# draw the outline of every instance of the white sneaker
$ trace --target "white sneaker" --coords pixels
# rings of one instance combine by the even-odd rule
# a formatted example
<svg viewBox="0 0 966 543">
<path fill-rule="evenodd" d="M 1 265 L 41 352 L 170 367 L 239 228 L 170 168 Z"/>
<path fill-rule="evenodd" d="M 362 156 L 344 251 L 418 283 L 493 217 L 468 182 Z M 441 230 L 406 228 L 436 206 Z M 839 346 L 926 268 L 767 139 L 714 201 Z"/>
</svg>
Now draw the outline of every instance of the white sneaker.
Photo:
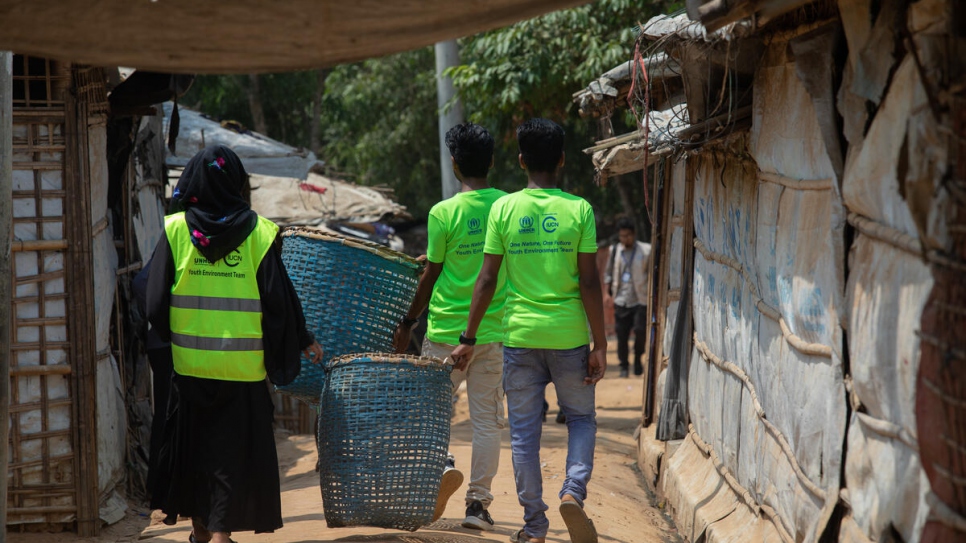
<svg viewBox="0 0 966 543">
<path fill-rule="evenodd" d="M 438 495 L 436 505 L 432 519 L 432 523 L 441 518 L 445 510 L 447 503 L 450 498 L 459 488 L 464 480 L 464 476 L 461 472 L 451 465 L 451 461 L 447 461 L 447 465 L 442 476 Z"/>
</svg>

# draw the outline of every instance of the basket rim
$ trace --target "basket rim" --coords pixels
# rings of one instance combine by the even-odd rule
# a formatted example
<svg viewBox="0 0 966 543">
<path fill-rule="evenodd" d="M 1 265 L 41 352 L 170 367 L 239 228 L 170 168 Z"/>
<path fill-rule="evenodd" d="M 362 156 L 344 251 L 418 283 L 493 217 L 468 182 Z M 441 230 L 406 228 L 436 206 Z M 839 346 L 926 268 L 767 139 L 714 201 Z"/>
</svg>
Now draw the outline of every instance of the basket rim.
<svg viewBox="0 0 966 543">
<path fill-rule="evenodd" d="M 409 363 L 416 366 L 437 366 L 443 368 L 449 366 L 444 360 L 436 357 L 430 357 L 393 353 L 366 352 L 362 353 L 347 354 L 330 359 L 326 364 L 329 368 L 333 368 L 353 362 L 372 362 Z"/>
<path fill-rule="evenodd" d="M 281 237 L 300 237 L 338 244 L 363 250 L 392 261 L 417 269 L 421 269 L 425 265 L 413 257 L 376 243 L 360 239 L 354 239 L 338 236 L 299 226 L 289 226 L 282 229 Z"/>
</svg>

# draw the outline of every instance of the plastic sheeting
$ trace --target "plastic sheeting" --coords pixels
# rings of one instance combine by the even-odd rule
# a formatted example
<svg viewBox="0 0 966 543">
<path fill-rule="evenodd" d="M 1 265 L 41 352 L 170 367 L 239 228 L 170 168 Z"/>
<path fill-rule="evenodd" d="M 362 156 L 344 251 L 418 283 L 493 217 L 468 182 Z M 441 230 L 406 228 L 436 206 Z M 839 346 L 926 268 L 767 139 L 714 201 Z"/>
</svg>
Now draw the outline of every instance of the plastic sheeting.
<svg viewBox="0 0 966 543">
<path fill-rule="evenodd" d="M 717 470 L 713 459 L 695 442 L 693 435 L 688 435 L 674 454 L 670 458 L 663 490 L 671 513 L 678 521 L 678 531 L 689 541 L 704 541 L 708 543 L 764 543 L 781 541 L 782 537 L 776 527 L 762 515 L 757 515 L 737 496 L 737 492 Z"/>
<path fill-rule="evenodd" d="M 132 155 L 135 175 L 135 190 L 138 212 L 132 219 L 137 246 L 143 263 L 147 263 L 163 233 L 164 210 L 163 199 L 165 188 L 165 176 L 163 168 L 163 158 L 165 154 L 165 148 L 162 124 L 162 118 L 159 116 L 143 117 L 136 136 L 135 151 Z"/>
<path fill-rule="evenodd" d="M 123 2 L 116 0 L 63 0 L 56 2 L 23 2 L 19 0 L 1 0 L 0 17 L 5 30 L 0 35 L 0 50 L 14 50 L 37 56 L 68 59 L 95 66 L 132 66 L 150 71 L 192 73 L 235 73 L 280 72 L 333 66 L 401 52 L 498 28 L 552 11 L 582 4 L 587 0 L 499 0 L 456 2 L 449 0 L 368 0 L 349 2 L 306 0 L 288 0 L 269 3 L 259 0 L 242 0 L 229 3 L 200 4 L 195 0 L 169 0 L 146 2 Z"/>
<path fill-rule="evenodd" d="M 302 225 L 315 226 L 330 220 L 361 222 L 374 222 L 389 216 L 409 217 L 404 206 L 395 202 L 382 193 L 372 188 L 330 179 L 316 174 L 310 174 L 305 182 L 307 190 L 301 188 L 302 183 L 299 179 L 258 175 L 251 175 L 252 193 L 252 207 L 258 214 L 284 226 L 291 225 Z"/>
<path fill-rule="evenodd" d="M 877 540 L 894 528 L 909 543 L 918 541 L 929 510 L 924 499 L 930 487 L 919 461 L 915 412 L 915 391 L 920 349 L 918 334 L 923 307 L 933 285 L 931 273 L 921 256 L 900 249 L 878 239 L 858 233 L 850 253 L 850 274 L 847 291 L 850 308 L 849 346 L 853 384 L 853 400 L 861 407 L 850 420 L 845 476 L 854 524 L 868 539 Z M 899 65 L 865 138 L 850 149 L 842 190 L 848 209 L 890 230 L 918 236 L 908 205 L 899 192 L 900 161 L 905 159 L 906 134 L 914 111 L 929 107 L 912 58 L 907 56 Z"/>
<path fill-rule="evenodd" d="M 668 288 L 680 291 L 680 300 L 670 302 L 667 307 L 663 351 L 668 357 L 668 368 L 661 374 L 665 379 L 660 400 L 660 407 L 656 437 L 663 441 L 682 438 L 687 432 L 688 391 L 687 384 L 693 332 L 691 310 L 691 292 L 692 286 L 690 269 L 684 274 L 684 253 L 685 234 L 684 221 L 689 218 L 685 213 L 686 186 L 686 161 L 681 161 L 671 165 L 671 199 L 670 249 L 668 255 Z M 688 243 L 687 251 L 693 252 L 693 245 Z"/>
<path fill-rule="evenodd" d="M 205 117 L 200 113 L 179 105 L 180 127 L 176 144 L 176 154 L 166 156 L 166 162 L 169 167 L 183 168 L 196 153 L 207 145 L 220 144 L 231 148 L 241 159 L 248 173 L 292 178 L 305 179 L 311 167 L 320 162 L 312 152 L 290 146 L 253 131 L 242 133 L 224 127 L 218 122 Z M 163 104 L 164 118 L 164 134 L 168 133 L 173 104 L 167 101 Z"/>
<path fill-rule="evenodd" d="M 96 373 L 98 486 L 102 495 L 114 488 L 124 476 L 127 423 L 123 389 L 117 364 L 110 352 L 111 321 L 115 298 L 117 259 L 117 250 L 114 244 L 113 229 L 109 222 L 108 197 L 107 137 L 104 118 L 92 117 L 89 122 L 88 137 L 88 153 L 92 226 L 94 235 L 91 245 L 92 251 L 95 328 L 95 347 L 97 354 L 97 368 Z"/>
<path fill-rule="evenodd" d="M 694 222 L 699 248 L 695 255 L 693 306 L 696 346 L 688 382 L 691 420 L 698 435 L 715 450 L 722 463 L 758 503 L 774 508 L 783 528 L 797 541 L 817 541 L 837 501 L 847 412 L 840 347 L 842 341 L 840 319 L 843 285 L 842 255 L 844 214 L 832 180 L 833 174 L 809 96 L 796 75 L 793 62 L 786 57 L 787 41 L 770 44 L 756 77 L 753 125 L 749 145 L 754 163 L 726 151 L 690 157 L 696 168 Z"/>
<path fill-rule="evenodd" d="M 916 418 L 916 391 L 920 349 L 919 327 L 935 279 L 926 259 L 944 258 L 935 250 L 949 246 L 950 197 L 946 180 L 949 164 L 941 117 L 923 84 L 939 85 L 948 64 L 949 1 L 881 2 L 859 1 L 838 3 L 849 54 L 836 105 L 844 126 L 832 134 L 828 109 L 834 77 L 814 57 L 820 32 L 835 33 L 829 28 L 782 34 L 769 43 L 754 81 L 754 114 L 747 162 L 740 140 L 688 157 L 695 170 L 694 352 L 688 382 L 692 428 L 708 447 L 703 460 L 687 444 L 669 458 L 666 485 L 668 501 L 691 538 L 758 538 L 736 520 L 741 513 L 770 506 L 775 527 L 787 529 L 786 541 L 810 542 L 834 533 L 842 543 L 898 540 L 917 543 L 930 516 L 930 486 L 920 463 Z M 748 506 L 713 522 L 707 518 L 722 478 Z M 887 49 L 903 35 L 893 14 L 910 30 L 920 66 L 907 48 Z M 844 164 L 824 144 L 844 135 L 850 146 Z M 846 217 L 853 226 L 846 283 L 844 262 Z M 840 524 L 823 533 L 836 502 L 844 505 Z M 789 40 L 799 40 L 795 58 L 790 56 Z"/>
</svg>

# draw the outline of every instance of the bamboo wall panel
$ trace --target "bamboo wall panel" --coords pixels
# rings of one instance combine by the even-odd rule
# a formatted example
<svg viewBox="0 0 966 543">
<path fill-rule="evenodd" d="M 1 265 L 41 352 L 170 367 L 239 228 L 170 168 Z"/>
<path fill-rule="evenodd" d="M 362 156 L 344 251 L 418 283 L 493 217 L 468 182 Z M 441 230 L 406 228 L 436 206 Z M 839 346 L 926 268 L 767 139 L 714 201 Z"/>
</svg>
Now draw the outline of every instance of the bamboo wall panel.
<svg viewBox="0 0 966 543">
<path fill-rule="evenodd" d="M 275 416 L 276 427 L 289 431 L 295 434 L 309 434 L 314 435 L 316 431 L 316 412 L 313 407 L 287 394 L 274 393 Z"/>
<path fill-rule="evenodd" d="M 63 106 L 58 107 L 51 89 L 59 80 L 21 79 L 24 92 L 21 105 L 43 100 L 43 116 L 31 110 L 15 109 L 13 132 L 13 196 L 15 253 L 12 274 L 14 306 L 11 371 L 10 445 L 8 524 L 72 522 L 75 516 L 76 457 L 72 431 L 72 395 L 65 267 L 65 202 L 64 169 L 65 139 Z M 50 74 L 50 63 L 43 60 L 46 73 Z M 17 62 L 31 62 L 18 55 Z"/>
</svg>

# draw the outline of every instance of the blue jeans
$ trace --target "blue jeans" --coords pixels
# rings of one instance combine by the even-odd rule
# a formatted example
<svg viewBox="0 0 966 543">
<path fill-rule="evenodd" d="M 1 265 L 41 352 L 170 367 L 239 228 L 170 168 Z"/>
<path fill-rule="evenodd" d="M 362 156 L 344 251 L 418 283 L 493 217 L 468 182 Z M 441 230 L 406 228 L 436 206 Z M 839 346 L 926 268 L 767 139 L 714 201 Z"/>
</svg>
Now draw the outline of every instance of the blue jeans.
<svg viewBox="0 0 966 543">
<path fill-rule="evenodd" d="M 542 411 L 545 388 L 552 381 L 556 390 L 560 408 L 566 416 L 568 431 L 568 451 L 566 465 L 566 477 L 559 495 L 570 494 L 582 505 L 587 493 L 586 488 L 592 473 L 596 435 L 595 386 L 584 384 L 583 380 L 587 375 L 589 347 L 585 346 L 564 350 L 514 348 L 504 347 L 504 385 L 511 439 L 512 458 L 519 503 L 524 507 L 525 533 L 532 537 L 545 537 L 550 525 L 545 513 L 548 507 L 543 498 L 543 477 L 540 459 L 540 443 L 542 428 Z"/>
</svg>

